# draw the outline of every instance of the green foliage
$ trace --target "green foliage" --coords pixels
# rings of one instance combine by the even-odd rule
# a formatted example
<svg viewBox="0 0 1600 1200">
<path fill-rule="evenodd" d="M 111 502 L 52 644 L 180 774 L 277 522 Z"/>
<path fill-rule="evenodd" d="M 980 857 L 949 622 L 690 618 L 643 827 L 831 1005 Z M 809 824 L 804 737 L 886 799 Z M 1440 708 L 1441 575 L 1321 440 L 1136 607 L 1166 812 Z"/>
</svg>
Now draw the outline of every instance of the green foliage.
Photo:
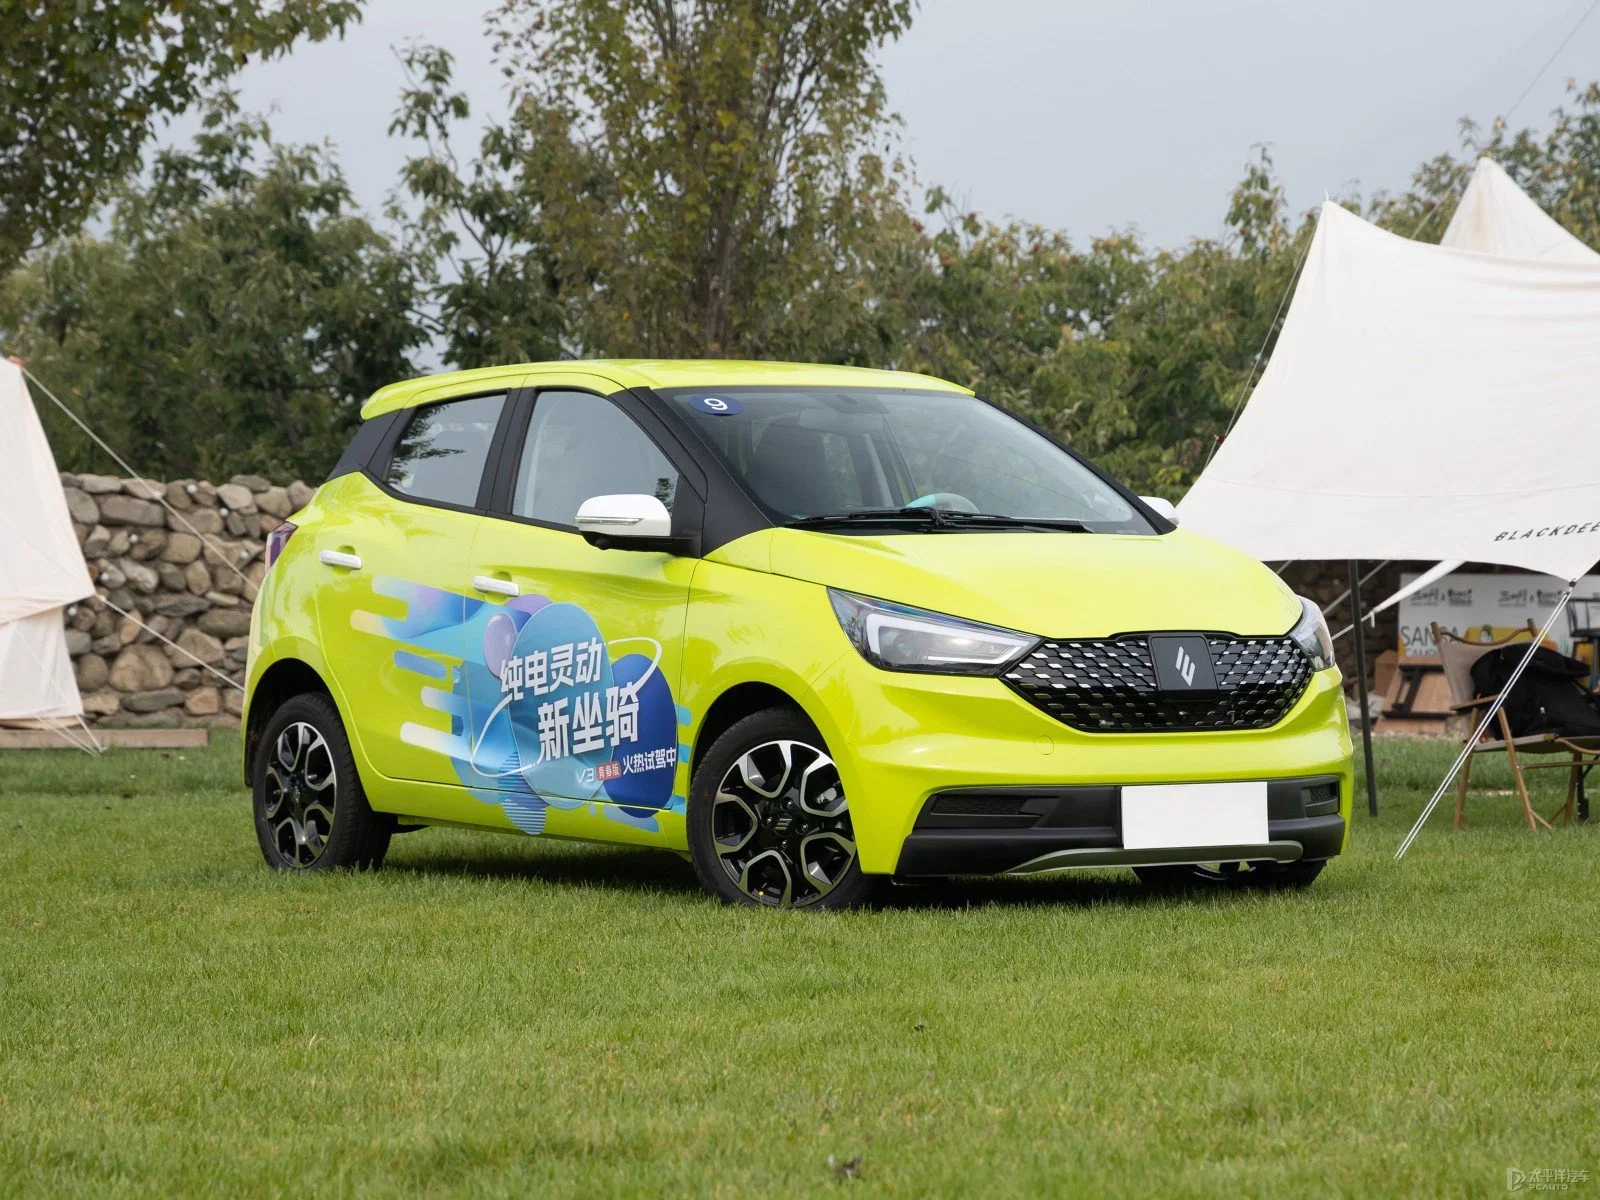
<svg viewBox="0 0 1600 1200">
<path fill-rule="evenodd" d="M 315 477 L 336 459 L 361 400 L 378 386 L 411 372 L 410 353 L 426 337 L 413 317 L 417 283 L 405 257 L 351 209 L 350 191 L 340 171 L 321 148 L 277 146 L 259 121 L 241 120 L 227 102 L 212 110 L 191 151 L 161 154 L 150 177 L 117 193 L 106 238 L 73 238 L 30 262 L 0 289 L 0 323 L 5 343 L 133 464 L 156 477 L 186 475 L 221 477 L 248 470 L 280 478 Z M 62 468 L 107 470 L 111 465 L 50 405 L 40 404 Z"/>
<path fill-rule="evenodd" d="M 912 0 L 506 0 L 495 21 L 499 53 L 513 77 L 517 107 L 505 142 L 539 170 L 539 216 L 577 348 L 609 354 L 738 356 L 860 338 L 857 264 L 881 222 L 899 217 L 897 172 L 872 151 L 887 116 L 873 55 L 910 25 Z M 854 319 L 828 310 L 854 304 Z"/>
<path fill-rule="evenodd" d="M 1211 434 L 1222 432 L 1263 345 L 1292 270 L 1312 232 L 1308 221 L 1293 229 L 1285 219 L 1282 197 L 1264 153 L 1250 168 L 1234 194 L 1229 216 L 1235 234 L 1226 244 L 1200 239 L 1179 251 L 1150 253 L 1131 232 L 1098 239 L 1084 252 L 1075 251 L 1064 235 L 1028 225 L 988 225 L 972 214 L 958 214 L 936 188 L 929 201 L 943 228 L 927 239 L 910 292 L 915 296 L 895 363 L 955 380 L 1044 426 L 1142 491 L 1179 497 L 1204 464 Z"/>
<path fill-rule="evenodd" d="M 420 46 L 405 54 L 408 81 L 390 131 L 421 140 L 425 151 L 404 163 L 401 182 L 417 206 L 411 212 L 397 202 L 391 205 L 391 217 L 406 230 L 408 254 L 427 274 L 433 308 L 427 318 L 429 332 L 440 340 L 446 360 L 463 369 L 509 362 L 548 360 L 559 356 L 569 325 L 543 223 L 543 190 L 551 179 L 535 151 L 541 140 L 525 127 L 531 111 L 520 107 L 506 126 L 491 124 L 482 135 L 477 155 L 464 165 L 453 148 L 452 127 L 471 116 L 467 97 L 451 87 L 451 57 L 441 49 Z"/>
<path fill-rule="evenodd" d="M 192 154 L 164 156 L 150 180 L 119 191 L 109 235 L 61 242 L 0 287 L 0 329 L 147 470 L 229 474 L 242 469 L 314 472 L 330 460 L 362 394 L 410 370 L 410 353 L 425 342 L 460 368 L 572 355 L 754 357 L 907 368 L 952 378 L 1049 429 L 1141 491 L 1179 498 L 1198 474 L 1269 358 L 1314 229 L 1314 213 L 1290 213 L 1267 152 L 1254 154 L 1228 204 L 1225 235 L 1156 251 L 1128 230 L 1078 244 L 1059 231 L 962 212 L 935 186 L 918 213 L 874 59 L 911 23 L 913 0 L 504 0 L 489 21 L 513 100 L 509 116 L 459 140 L 472 115 L 443 50 L 414 48 L 391 132 L 417 144 L 388 214 L 402 234 L 398 248 L 352 212 L 347 188 L 326 151 L 271 146 L 259 126 L 216 118 Z M 89 186 L 73 201 L 54 183 L 23 203 L 18 164 L 49 146 L 0 149 L 0 185 L 7 186 L 9 253 L 91 204 L 98 180 L 131 164 L 151 115 L 178 107 L 244 56 L 331 34 L 356 15 L 358 0 L 259 0 L 243 5 L 144 0 L 105 17 L 71 4 L 33 16 L 42 44 L 115 28 L 118 69 L 153 90 L 127 92 L 127 110 L 97 103 L 108 83 L 89 64 L 56 65 L 52 154 L 79 153 Z M 1421 164 L 1408 191 L 1344 201 L 1404 236 L 1440 237 L 1480 154 L 1489 154 L 1577 237 L 1600 246 L 1600 85 L 1577 88 L 1546 134 L 1462 125 L 1460 150 Z M 3 87 L 16 91 L 27 47 L 8 49 Z M 14 203 L 59 214 L 39 224 L 9 219 Z M 25 104 L 0 113 L 0 135 L 33 118 Z M 59 121 L 83 109 L 117 128 Z M 78 463 L 75 435 L 61 436 L 64 460 Z"/>
<path fill-rule="evenodd" d="M 4 36 L 0 40 L 0 276 L 40 242 L 75 232 L 105 191 L 136 165 L 158 118 L 180 112 L 250 58 L 279 56 L 301 39 L 323 40 L 359 18 L 360 0 L 118 0 L 105 4 L 78 0 L 5 0 Z"/>
<path fill-rule="evenodd" d="M 1369 218 L 1401 234 L 1435 242 L 1442 236 L 1479 157 L 1490 156 L 1548 213 L 1584 243 L 1600 249 L 1600 82 L 1582 86 L 1570 85 L 1567 103 L 1554 112 L 1550 129 L 1542 136 L 1528 128 L 1512 131 L 1498 120 L 1486 133 L 1470 121 L 1462 121 L 1460 155 L 1443 154 L 1422 165 L 1415 175 L 1412 187 L 1402 196 L 1379 195 L 1367 209 Z"/>
</svg>

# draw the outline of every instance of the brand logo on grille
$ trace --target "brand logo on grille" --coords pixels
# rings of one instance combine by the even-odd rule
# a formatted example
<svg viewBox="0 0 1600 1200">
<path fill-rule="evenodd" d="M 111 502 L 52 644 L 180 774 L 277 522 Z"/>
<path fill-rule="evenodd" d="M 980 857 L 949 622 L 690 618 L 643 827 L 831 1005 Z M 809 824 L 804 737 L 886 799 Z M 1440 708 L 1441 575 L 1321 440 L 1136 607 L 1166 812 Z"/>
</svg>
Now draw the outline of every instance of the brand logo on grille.
<svg viewBox="0 0 1600 1200">
<path fill-rule="evenodd" d="M 1219 691 L 1219 682 L 1208 643 L 1203 635 L 1165 635 L 1151 635 L 1148 641 L 1150 660 L 1156 668 L 1156 683 L 1160 691 L 1193 694 L 1209 694 Z"/>
</svg>

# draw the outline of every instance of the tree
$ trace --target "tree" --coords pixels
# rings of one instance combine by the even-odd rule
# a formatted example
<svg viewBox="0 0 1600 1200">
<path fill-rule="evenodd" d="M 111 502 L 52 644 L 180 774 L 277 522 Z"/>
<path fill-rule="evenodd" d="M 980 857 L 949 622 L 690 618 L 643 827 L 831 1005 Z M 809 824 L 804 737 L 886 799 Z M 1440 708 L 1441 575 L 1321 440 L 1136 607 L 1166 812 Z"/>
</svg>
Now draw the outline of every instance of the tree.
<svg viewBox="0 0 1600 1200">
<path fill-rule="evenodd" d="M 928 209 L 939 229 L 924 239 L 916 280 L 902 292 L 908 296 L 903 346 L 894 358 L 895 365 L 951 379 L 1071 440 L 1087 453 L 1097 454 L 1129 431 L 1126 356 L 1108 337 L 1129 289 L 1145 286 L 1142 252 L 1131 237 L 1111 237 L 1095 243 L 1087 254 L 1076 252 L 1065 235 L 1025 223 L 987 224 L 974 213 L 959 212 L 940 188 L 929 192 Z"/>
<path fill-rule="evenodd" d="M 956 210 L 938 188 L 929 197 L 940 230 L 924 240 L 912 283 L 896 285 L 896 295 L 910 297 L 894 364 L 947 377 L 1042 425 L 1140 490 L 1179 497 L 1203 467 L 1213 436 L 1222 432 L 1264 345 L 1269 349 L 1282 315 L 1277 304 L 1313 228 L 1308 220 L 1291 225 L 1265 152 L 1250 164 L 1233 196 L 1228 216 L 1232 231 L 1226 242 L 1198 239 L 1175 251 L 1148 252 L 1132 233 L 1112 234 L 1076 251 L 1064 234 L 1021 223 L 994 225 Z"/>
<path fill-rule="evenodd" d="M 417 282 L 404 256 L 352 209 L 349 187 L 325 149 L 276 145 L 260 120 L 240 119 L 227 102 L 211 110 L 192 150 L 159 155 L 150 178 L 127 186 L 114 197 L 108 236 L 71 238 L 15 272 L 0 292 L 0 323 L 8 346 L 131 461 L 150 474 L 225 477 L 237 472 L 316 477 L 335 461 L 364 397 L 377 387 L 413 372 L 409 354 L 427 338 L 414 317 Z M 50 406 L 41 407 L 58 457 L 66 469 L 105 469 L 98 452 Z"/>
<path fill-rule="evenodd" d="M 359 18 L 360 0 L 117 0 L 113 3 L 64 2 L 60 0 L 7 0 L 8 19 L 0 48 L 0 276 L 9 271 L 26 251 L 77 229 L 106 191 L 135 166 L 160 117 L 179 113 L 250 58 L 279 56 L 300 39 L 323 40 Z"/>
<path fill-rule="evenodd" d="M 452 57 L 440 48 L 416 47 L 404 55 L 408 81 L 389 132 L 421 140 L 425 151 L 403 164 L 401 183 L 417 205 L 415 212 L 391 203 L 390 216 L 407 231 L 407 252 L 425 275 L 431 301 L 425 318 L 430 332 L 441 341 L 445 360 L 464 369 L 510 362 L 554 359 L 561 353 L 570 323 L 542 219 L 546 173 L 532 151 L 541 141 L 521 126 L 530 111 L 519 108 L 507 125 L 491 124 L 482 135 L 476 156 L 464 164 L 455 151 L 452 126 L 471 117 L 466 95 L 452 88 Z"/>
<path fill-rule="evenodd" d="M 1510 130 L 1503 121 L 1496 120 L 1486 132 L 1469 120 L 1460 122 L 1460 155 L 1442 153 L 1419 167 L 1408 190 L 1397 196 L 1378 194 L 1368 207 L 1368 218 L 1396 232 L 1435 243 L 1443 235 L 1480 156 L 1492 157 L 1544 210 L 1586 244 L 1600 249 L 1600 82 L 1585 85 L 1569 84 L 1567 102 L 1554 112 L 1550 129 L 1542 136 L 1530 129 Z"/>
<path fill-rule="evenodd" d="M 808 339 L 819 324 L 844 337 L 828 306 L 853 302 L 863 236 L 894 216 L 897 181 L 876 144 L 889 119 L 873 55 L 911 23 L 912 0 L 506 0 L 495 21 L 498 52 L 514 82 L 516 145 L 540 173 L 538 200 L 543 241 L 554 249 L 556 283 L 574 317 L 573 337 L 582 349 L 618 354 L 730 356 L 767 353 Z"/>
</svg>

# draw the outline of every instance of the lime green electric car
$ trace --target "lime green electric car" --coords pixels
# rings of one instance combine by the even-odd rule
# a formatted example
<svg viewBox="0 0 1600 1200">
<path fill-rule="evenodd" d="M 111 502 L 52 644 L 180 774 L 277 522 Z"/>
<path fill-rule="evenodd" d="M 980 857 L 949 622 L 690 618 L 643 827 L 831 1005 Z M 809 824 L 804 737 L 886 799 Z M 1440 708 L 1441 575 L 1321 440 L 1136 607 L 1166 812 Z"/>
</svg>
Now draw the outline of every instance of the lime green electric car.
<svg viewBox="0 0 1600 1200">
<path fill-rule="evenodd" d="M 919 375 L 757 362 L 593 362 L 523 365 L 417 379 L 378 391 L 343 457 L 310 504 L 272 535 L 251 635 L 244 754 L 260 845 L 269 864 L 286 870 L 380 865 L 393 833 L 438 824 L 656 847 L 688 855 L 708 890 L 736 903 L 831 907 L 862 901 L 876 880 L 1128 865 L 1148 881 L 1303 886 L 1344 846 L 1351 798 L 1350 741 L 1338 672 L 1322 616 L 1256 561 L 1177 527 L 1170 505 L 1137 498 L 1059 442 L 958 387 Z"/>
</svg>

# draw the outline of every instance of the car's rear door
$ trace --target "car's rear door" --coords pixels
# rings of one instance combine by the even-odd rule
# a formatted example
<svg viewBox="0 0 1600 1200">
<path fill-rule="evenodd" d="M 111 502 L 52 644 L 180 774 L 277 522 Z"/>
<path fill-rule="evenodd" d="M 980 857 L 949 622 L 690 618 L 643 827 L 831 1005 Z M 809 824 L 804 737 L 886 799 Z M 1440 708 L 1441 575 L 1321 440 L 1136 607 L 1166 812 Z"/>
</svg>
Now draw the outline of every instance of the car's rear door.
<svg viewBox="0 0 1600 1200">
<path fill-rule="evenodd" d="M 662 551 L 599 550 L 576 532 L 577 506 L 594 495 L 652 493 L 674 510 L 674 530 L 698 527 L 705 483 L 699 469 L 642 401 L 599 380 L 573 376 L 528 392 L 524 412 L 503 457 L 503 480 L 472 546 L 472 571 L 481 595 L 497 606 L 479 631 L 484 670 L 473 670 L 473 716 L 478 725 L 477 761 L 487 785 L 570 810 L 581 803 L 605 806 L 607 819 L 654 829 L 653 813 L 683 805 L 678 779 L 680 711 L 677 704 L 686 610 L 696 559 Z"/>
<path fill-rule="evenodd" d="M 404 413 L 366 471 L 341 478 L 315 529 L 318 555 L 317 621 L 324 655 L 345 702 L 348 721 L 368 760 L 380 774 L 395 779 L 461 785 L 471 754 L 466 677 L 463 669 L 467 621 L 483 601 L 471 591 L 470 553 L 512 410 L 511 394 L 503 389 L 485 394 L 441 397 Z"/>
</svg>

